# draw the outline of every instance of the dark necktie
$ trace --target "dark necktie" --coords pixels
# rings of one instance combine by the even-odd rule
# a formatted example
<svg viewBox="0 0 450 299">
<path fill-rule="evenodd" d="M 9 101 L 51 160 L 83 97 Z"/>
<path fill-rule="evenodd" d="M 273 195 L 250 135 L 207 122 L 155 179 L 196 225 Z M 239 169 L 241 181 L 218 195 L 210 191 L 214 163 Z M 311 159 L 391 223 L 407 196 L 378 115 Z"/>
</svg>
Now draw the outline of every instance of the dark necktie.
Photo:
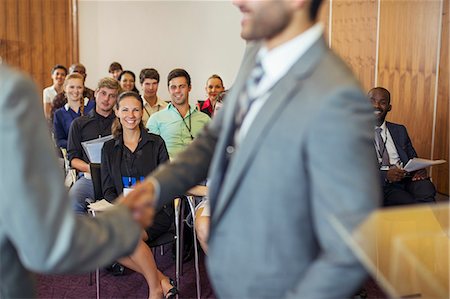
<svg viewBox="0 0 450 299">
<path fill-rule="evenodd" d="M 382 160 L 381 162 L 381 166 L 389 166 L 390 164 L 388 152 L 386 148 L 386 143 L 384 142 L 383 141 L 381 134 L 382 128 L 378 127 L 375 129 L 376 133 L 375 135 L 377 146 L 378 146 L 379 154 L 380 155 Z"/>
</svg>

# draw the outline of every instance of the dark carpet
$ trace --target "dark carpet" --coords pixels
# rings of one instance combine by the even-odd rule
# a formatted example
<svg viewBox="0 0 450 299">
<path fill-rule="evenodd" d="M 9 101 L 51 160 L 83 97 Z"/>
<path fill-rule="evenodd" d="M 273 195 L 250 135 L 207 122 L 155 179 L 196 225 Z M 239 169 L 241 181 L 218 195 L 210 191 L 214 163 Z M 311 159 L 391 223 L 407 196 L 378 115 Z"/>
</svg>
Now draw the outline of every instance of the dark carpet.
<svg viewBox="0 0 450 299">
<path fill-rule="evenodd" d="M 89 286 L 89 274 L 77 275 L 38 275 L 38 298 L 96 298 L 95 272 L 93 275 L 93 284 Z M 143 276 L 130 270 L 126 269 L 123 276 L 114 276 L 109 272 L 105 270 L 100 270 L 100 298 L 147 298 L 148 294 L 148 286 Z M 196 298 L 195 272 L 194 259 L 184 263 L 183 274 L 180 278 L 180 284 L 179 288 L 180 294 L 179 298 Z M 155 259 L 159 270 L 169 277 L 175 279 L 175 263 L 172 259 L 170 246 L 166 246 L 165 254 L 161 257 L 159 248 L 155 254 Z M 204 257 L 202 253 L 200 255 L 200 266 L 201 298 L 216 298 L 208 280 L 204 262 Z"/>
<path fill-rule="evenodd" d="M 38 275 L 38 298 L 96 298 L 95 272 L 94 275 L 93 285 L 89 285 L 89 274 L 77 275 Z M 148 288 L 143 276 L 130 270 L 126 270 L 124 276 L 114 276 L 109 272 L 105 270 L 100 270 L 100 298 L 147 298 L 148 294 Z M 193 258 L 192 260 L 184 264 L 184 274 L 180 279 L 180 284 L 179 288 L 180 294 L 179 298 L 196 298 L 195 273 Z M 165 255 L 161 256 L 159 250 L 156 251 L 155 257 L 158 268 L 166 275 L 175 279 L 175 264 L 171 256 L 171 251 L 168 245 Z M 388 298 L 379 287 L 373 279 L 368 279 L 360 295 L 353 298 L 381 299 Z M 201 298 L 216 298 L 209 282 L 204 263 L 204 255 L 200 252 L 200 262 Z"/>
</svg>

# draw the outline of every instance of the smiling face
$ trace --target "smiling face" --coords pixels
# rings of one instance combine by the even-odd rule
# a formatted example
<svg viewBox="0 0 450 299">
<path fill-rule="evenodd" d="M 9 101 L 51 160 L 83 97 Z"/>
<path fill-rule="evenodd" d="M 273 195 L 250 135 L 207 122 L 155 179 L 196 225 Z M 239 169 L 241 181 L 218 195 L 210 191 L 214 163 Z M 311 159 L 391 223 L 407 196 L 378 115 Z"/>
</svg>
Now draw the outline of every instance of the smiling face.
<svg viewBox="0 0 450 299">
<path fill-rule="evenodd" d="M 135 84 L 135 80 L 132 75 L 128 73 L 123 73 L 120 80 L 120 85 L 123 91 L 132 91 L 134 88 Z"/>
<path fill-rule="evenodd" d="M 130 96 L 126 96 L 119 101 L 118 107 L 115 111 L 116 115 L 119 119 L 123 129 L 132 130 L 140 130 L 139 125 L 142 119 L 143 112 L 142 107 L 142 102 L 134 97 Z"/>
<path fill-rule="evenodd" d="M 104 116 L 106 116 L 110 114 L 116 102 L 117 97 L 119 92 L 115 89 L 113 89 L 105 87 L 102 87 L 95 91 L 96 107 L 96 112 Z"/>
<path fill-rule="evenodd" d="M 375 89 L 370 90 L 368 94 L 368 96 L 371 102 L 374 109 L 374 113 L 376 118 L 377 124 L 379 127 L 384 122 L 386 117 L 388 113 L 391 109 L 392 108 L 390 102 L 390 96 L 387 90 L 382 89 L 378 88 L 373 88 Z"/>
<path fill-rule="evenodd" d="M 142 88 L 144 95 L 144 97 L 151 98 L 156 96 L 158 89 L 158 81 L 154 79 L 146 78 L 142 83 Z"/>
<path fill-rule="evenodd" d="M 214 100 L 217 96 L 219 94 L 224 91 L 224 87 L 221 80 L 217 78 L 210 78 L 207 82 L 205 89 L 210 100 Z"/>
<path fill-rule="evenodd" d="M 189 93 L 192 87 L 188 85 L 188 82 L 186 77 L 175 77 L 169 81 L 169 86 L 168 88 L 171 99 L 172 104 L 176 106 L 180 106 L 189 105 L 188 98 L 189 100 Z"/>
<path fill-rule="evenodd" d="M 82 79 L 74 78 L 69 78 L 71 79 L 67 79 L 64 86 L 64 90 L 68 101 L 70 102 L 79 101 L 81 98 L 83 94 L 84 85 Z"/>
<path fill-rule="evenodd" d="M 53 85 L 58 86 L 62 86 L 64 82 L 66 75 L 67 75 L 65 70 L 60 68 L 58 68 L 54 70 L 51 77 L 53 82 Z"/>
</svg>

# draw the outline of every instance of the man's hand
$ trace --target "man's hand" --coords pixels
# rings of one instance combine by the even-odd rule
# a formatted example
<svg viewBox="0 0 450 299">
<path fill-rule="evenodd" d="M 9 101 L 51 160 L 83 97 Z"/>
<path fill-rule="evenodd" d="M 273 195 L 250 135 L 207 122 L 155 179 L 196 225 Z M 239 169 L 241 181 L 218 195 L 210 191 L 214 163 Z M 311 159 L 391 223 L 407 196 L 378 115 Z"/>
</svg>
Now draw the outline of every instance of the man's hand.
<svg viewBox="0 0 450 299">
<path fill-rule="evenodd" d="M 427 179 L 428 177 L 426 169 L 419 169 L 421 170 L 417 170 L 414 174 L 412 178 L 412 181 L 417 181 Z"/>
<path fill-rule="evenodd" d="M 397 167 L 391 167 L 387 172 L 386 177 L 389 182 L 396 182 L 401 181 L 404 177 L 406 173 L 406 171 Z"/>
<path fill-rule="evenodd" d="M 155 192 L 153 184 L 148 179 L 142 183 L 136 185 L 134 189 L 125 197 L 120 197 L 117 201 L 119 204 L 126 205 L 131 211 L 135 220 L 140 223 L 143 228 L 150 226 L 152 224 L 155 212 L 154 208 Z"/>
</svg>

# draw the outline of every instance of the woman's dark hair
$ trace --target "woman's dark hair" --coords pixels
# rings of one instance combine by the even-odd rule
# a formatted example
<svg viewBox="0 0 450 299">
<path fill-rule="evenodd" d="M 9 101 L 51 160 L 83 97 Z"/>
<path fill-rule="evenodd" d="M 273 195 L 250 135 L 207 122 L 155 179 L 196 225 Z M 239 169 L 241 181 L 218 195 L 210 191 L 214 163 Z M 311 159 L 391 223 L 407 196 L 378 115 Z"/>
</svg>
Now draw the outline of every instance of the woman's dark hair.
<svg viewBox="0 0 450 299">
<path fill-rule="evenodd" d="M 124 98 L 131 97 L 135 98 L 141 105 L 141 109 L 143 109 L 143 104 L 142 99 L 139 94 L 136 93 L 132 91 L 128 91 L 120 94 L 117 99 L 116 102 L 115 106 L 116 110 L 118 110 L 120 105 L 120 103 Z M 117 116 L 113 123 L 111 128 L 112 134 L 115 139 L 117 139 L 123 134 L 123 130 L 122 126 L 118 117 Z M 139 122 L 139 127 L 141 130 L 145 129 L 144 125 L 142 122 L 142 118 L 140 124 Z"/>
<path fill-rule="evenodd" d="M 136 87 L 136 77 L 134 73 L 135 72 L 133 72 L 129 70 L 126 70 L 122 72 L 119 76 L 117 80 L 120 82 L 122 78 L 125 74 L 128 74 L 132 76 L 135 83 L 134 82 L 134 87 L 132 91 L 138 94 L 139 94 L 139 92 L 137 88 Z"/>
<path fill-rule="evenodd" d="M 56 64 L 51 70 L 51 74 L 53 74 L 57 69 L 61 69 L 64 70 L 66 75 L 67 75 L 68 71 L 66 67 L 65 66 L 60 64 Z"/>
</svg>

